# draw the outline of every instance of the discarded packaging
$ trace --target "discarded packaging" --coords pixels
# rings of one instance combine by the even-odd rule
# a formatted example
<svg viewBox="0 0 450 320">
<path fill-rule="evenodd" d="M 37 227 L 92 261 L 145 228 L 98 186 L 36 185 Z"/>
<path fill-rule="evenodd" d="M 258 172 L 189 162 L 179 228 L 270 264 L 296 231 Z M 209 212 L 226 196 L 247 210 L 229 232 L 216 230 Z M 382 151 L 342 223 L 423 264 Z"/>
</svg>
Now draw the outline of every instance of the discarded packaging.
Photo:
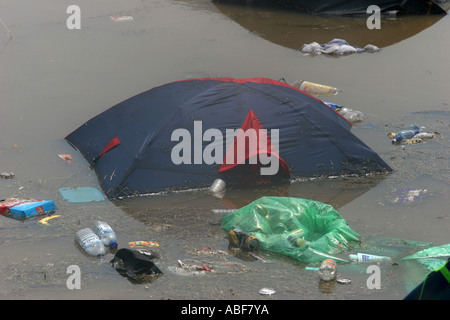
<svg viewBox="0 0 450 320">
<path fill-rule="evenodd" d="M 312 271 L 319 271 L 319 268 L 317 267 L 305 267 L 305 270 Z"/>
<path fill-rule="evenodd" d="M 259 291 L 260 294 L 263 295 L 271 295 L 275 293 L 276 291 L 274 289 L 270 288 L 261 288 Z"/>
<path fill-rule="evenodd" d="M 226 188 L 226 184 L 224 180 L 220 179 L 215 179 L 211 186 L 210 185 L 209 192 L 211 193 L 215 196 L 219 198 L 223 198 L 224 194 L 225 196 Z"/>
<path fill-rule="evenodd" d="M 59 154 L 58 156 L 62 159 L 69 163 L 70 164 L 72 160 L 72 156 L 69 154 Z"/>
<path fill-rule="evenodd" d="M 52 215 L 47 217 L 46 217 L 39 220 L 38 222 L 44 225 L 49 225 L 48 222 L 50 220 L 58 217 L 62 217 L 59 215 Z"/>
<path fill-rule="evenodd" d="M 105 247 L 99 237 L 89 228 L 84 228 L 75 233 L 75 240 L 78 245 L 88 254 L 94 256 L 100 256 L 105 255 L 106 251 Z"/>
<path fill-rule="evenodd" d="M 450 257 L 450 243 L 440 246 L 436 246 L 422 250 L 413 254 L 403 258 L 403 259 L 407 260 L 408 259 L 416 259 L 431 258 L 435 258 Z"/>
<path fill-rule="evenodd" d="M 381 256 L 363 253 L 357 253 L 355 254 L 351 254 L 349 255 L 349 259 L 352 261 L 364 262 L 383 261 L 389 261 L 393 260 L 389 257 L 385 256 Z"/>
<path fill-rule="evenodd" d="M 407 144 L 413 144 L 422 142 L 425 140 L 429 140 L 434 138 L 434 133 L 421 131 L 423 129 L 416 124 L 412 124 L 403 129 L 396 133 L 394 132 L 389 133 L 388 136 L 391 140 L 393 144 L 398 144 L 402 143 Z"/>
<path fill-rule="evenodd" d="M 114 257 L 110 262 L 113 268 L 117 270 L 119 274 L 125 277 L 133 283 L 142 283 L 153 282 L 157 277 L 164 273 L 155 265 L 154 261 L 158 259 L 158 255 L 156 253 L 148 251 L 122 248 L 117 251 Z"/>
<path fill-rule="evenodd" d="M 174 273 L 185 276 L 199 275 L 203 275 L 207 273 L 204 271 L 199 271 L 187 270 L 181 267 L 173 266 L 168 266 L 168 270 Z"/>
<path fill-rule="evenodd" d="M 203 264 L 197 265 L 189 265 L 184 263 L 180 260 L 178 260 L 180 267 L 187 269 L 200 270 L 210 272 L 214 272 L 214 270 L 212 268 L 208 267 Z"/>
<path fill-rule="evenodd" d="M 353 123 L 360 122 L 364 120 L 366 116 L 365 115 L 365 114 L 359 111 L 344 107 L 337 111 L 342 115 L 342 116 L 350 122 Z"/>
<path fill-rule="evenodd" d="M 399 203 L 408 204 L 415 203 L 421 200 L 427 195 L 428 191 L 427 189 L 399 189 L 394 192 L 395 196 L 393 200 L 392 199 L 393 203 Z"/>
<path fill-rule="evenodd" d="M 214 213 L 223 214 L 225 214 L 223 215 L 228 214 L 233 212 L 237 210 L 238 209 L 213 209 L 211 211 Z"/>
<path fill-rule="evenodd" d="M 352 280 L 347 278 L 337 278 L 336 281 L 337 283 L 346 285 L 347 284 L 351 284 L 352 282 Z"/>
<path fill-rule="evenodd" d="M 1 201 L 0 202 L 0 214 L 6 216 L 21 220 L 33 217 L 37 217 L 52 213 L 57 209 L 55 203 L 51 200 L 22 199 L 18 198 L 11 198 Z"/>
<path fill-rule="evenodd" d="M 405 140 L 413 138 L 418 132 L 418 131 L 407 129 L 406 130 L 402 130 L 398 132 L 397 133 L 392 139 L 392 143 L 399 143 Z"/>
<path fill-rule="evenodd" d="M 322 101 L 324 103 L 340 114 L 351 123 L 361 122 L 362 121 L 366 118 L 365 114 L 359 111 L 344 107 L 334 103 L 330 102 Z"/>
<path fill-rule="evenodd" d="M 179 259 L 178 262 L 179 266 L 169 266 L 168 269 L 173 272 L 177 274 L 188 276 L 195 275 L 203 275 L 207 273 L 208 272 L 215 272 L 213 269 L 208 267 L 203 264 L 199 265 L 191 264 L 187 264 L 183 262 Z"/>
<path fill-rule="evenodd" d="M 105 222 L 101 221 L 97 221 L 95 224 L 95 228 L 94 229 L 95 233 L 102 241 L 105 246 L 109 246 L 112 250 L 118 247 L 118 245 L 116 235 L 113 229 Z"/>
<path fill-rule="evenodd" d="M 303 80 L 299 80 L 292 83 L 291 86 L 295 87 L 305 92 L 317 95 L 335 95 L 339 93 L 341 91 L 337 89 L 337 88 L 312 82 Z"/>
<path fill-rule="evenodd" d="M 111 16 L 110 19 L 116 22 L 130 21 L 134 20 L 132 16 Z"/>
<path fill-rule="evenodd" d="M 155 241 L 133 241 L 128 243 L 129 247 L 134 248 L 139 248 L 148 247 L 159 246 L 159 243 Z"/>
<path fill-rule="evenodd" d="M 222 227 L 229 232 L 234 229 L 239 229 L 257 238 L 261 249 L 281 253 L 306 263 L 322 262 L 326 257 L 339 262 L 349 262 L 334 255 L 348 250 L 358 243 L 360 236 L 349 227 L 347 223 L 332 206 L 316 201 L 290 197 L 263 197 L 223 217 Z M 291 237 L 297 237 L 299 241 L 292 241 Z"/>
<path fill-rule="evenodd" d="M 424 140 L 429 139 L 433 139 L 434 137 L 434 133 L 426 132 L 420 132 L 418 133 L 413 137 L 416 138 Z"/>
<path fill-rule="evenodd" d="M 97 189 L 92 187 L 75 187 L 73 188 L 62 188 L 59 190 L 61 194 L 65 200 L 71 203 L 94 202 L 99 201 L 103 201 L 104 197 L 102 193 Z"/>
<path fill-rule="evenodd" d="M 231 229 L 228 235 L 228 239 L 231 246 L 240 248 L 247 251 L 256 251 L 259 247 L 259 242 L 257 238 L 239 229 L 236 228 L 232 230 Z"/>
<path fill-rule="evenodd" d="M 356 53 L 368 52 L 373 53 L 381 50 L 376 46 L 371 44 L 367 44 L 364 48 L 359 47 L 350 45 L 346 40 L 336 38 L 324 44 L 320 44 L 316 42 L 305 44 L 299 49 L 303 54 L 310 55 L 314 55 L 325 54 L 329 55 L 338 56 Z"/>
<path fill-rule="evenodd" d="M 337 271 L 336 262 L 332 259 L 325 259 L 319 268 L 318 273 L 321 280 L 326 281 L 330 281 L 336 278 L 336 269 Z"/>
<path fill-rule="evenodd" d="M 7 179 L 13 179 L 15 176 L 16 175 L 12 172 L 3 172 L 0 174 L 0 178 Z"/>
</svg>

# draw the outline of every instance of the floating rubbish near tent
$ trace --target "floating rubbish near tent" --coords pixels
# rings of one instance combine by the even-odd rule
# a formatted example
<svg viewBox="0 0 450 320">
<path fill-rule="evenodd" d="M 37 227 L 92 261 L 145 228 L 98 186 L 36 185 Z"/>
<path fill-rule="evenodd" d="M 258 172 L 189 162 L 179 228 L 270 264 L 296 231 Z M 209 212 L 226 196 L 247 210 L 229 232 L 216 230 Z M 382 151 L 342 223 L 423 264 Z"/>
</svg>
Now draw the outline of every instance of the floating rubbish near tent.
<svg viewBox="0 0 450 320">
<path fill-rule="evenodd" d="M 257 239 L 261 249 L 280 253 L 306 263 L 317 263 L 329 258 L 339 262 L 347 262 L 349 261 L 333 256 L 353 248 L 360 240 L 359 234 L 352 230 L 344 219 L 332 206 L 316 201 L 305 199 L 289 197 L 262 197 L 248 205 L 225 216 L 222 221 L 222 227 L 228 231 L 237 228 L 246 232 Z"/>
<path fill-rule="evenodd" d="M 259 185 L 299 178 L 354 175 L 362 175 L 392 171 L 379 155 L 351 133 L 351 123 L 320 100 L 285 83 L 267 78 L 201 78 L 174 82 L 154 88 L 123 101 L 88 121 L 66 137 L 67 141 L 83 155 L 97 175 L 102 189 L 108 198 L 119 198 L 165 191 L 184 190 L 209 187 L 219 177 L 228 185 L 244 184 Z"/>
<path fill-rule="evenodd" d="M 4 200 L 0 200 L 0 215 L 2 215 L 16 219 L 21 220 L 32 218 L 38 218 L 47 215 L 53 214 L 57 210 L 57 206 L 55 205 L 54 201 L 50 200 L 44 200 L 25 198 L 9 198 Z"/>
<path fill-rule="evenodd" d="M 72 188 L 60 188 L 60 192 L 64 199 L 69 202 L 73 203 L 88 202 L 103 201 L 104 197 L 102 193 L 97 189 L 92 187 L 76 187 Z"/>
<path fill-rule="evenodd" d="M 337 56 L 347 55 L 349 54 L 367 52 L 372 53 L 380 51 L 380 48 L 372 44 L 368 44 L 362 48 L 357 46 L 350 45 L 346 40 L 336 38 L 324 44 L 320 44 L 316 42 L 305 44 L 299 49 L 303 54 L 312 56 L 322 54 Z"/>
</svg>

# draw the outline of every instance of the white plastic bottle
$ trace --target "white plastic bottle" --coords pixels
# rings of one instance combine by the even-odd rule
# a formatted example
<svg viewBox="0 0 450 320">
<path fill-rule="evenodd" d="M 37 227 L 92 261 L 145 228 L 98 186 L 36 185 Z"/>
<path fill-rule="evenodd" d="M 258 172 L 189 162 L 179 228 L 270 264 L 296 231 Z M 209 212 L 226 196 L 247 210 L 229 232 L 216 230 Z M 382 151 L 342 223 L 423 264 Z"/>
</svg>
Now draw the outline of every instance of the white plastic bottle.
<svg viewBox="0 0 450 320">
<path fill-rule="evenodd" d="M 84 228 L 75 233 L 75 240 L 86 253 L 93 256 L 104 255 L 106 251 L 105 247 L 99 237 L 89 228 Z"/>
<path fill-rule="evenodd" d="M 118 247 L 118 245 L 116 235 L 112 228 L 105 222 L 101 221 L 97 221 L 95 224 L 95 233 L 100 239 L 105 246 L 108 246 L 113 249 Z"/>
<path fill-rule="evenodd" d="M 322 263 L 318 271 L 319 277 L 324 281 L 330 281 L 336 278 L 336 263 L 333 259 L 327 259 L 322 262 Z"/>
<path fill-rule="evenodd" d="M 381 256 L 369 254 L 362 253 L 358 253 L 356 254 L 351 254 L 349 255 L 349 259 L 352 261 L 357 261 L 361 262 L 368 261 L 389 261 L 392 259 L 389 257 L 385 256 Z"/>
</svg>

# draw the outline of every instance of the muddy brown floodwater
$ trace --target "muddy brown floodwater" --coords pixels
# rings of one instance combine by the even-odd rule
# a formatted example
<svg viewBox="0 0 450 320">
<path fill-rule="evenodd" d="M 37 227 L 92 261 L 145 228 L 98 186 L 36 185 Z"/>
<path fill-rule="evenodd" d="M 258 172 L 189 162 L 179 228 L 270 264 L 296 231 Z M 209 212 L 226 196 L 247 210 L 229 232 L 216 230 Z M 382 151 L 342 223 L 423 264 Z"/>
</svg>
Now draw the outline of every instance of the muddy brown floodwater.
<svg viewBox="0 0 450 320">
<path fill-rule="evenodd" d="M 68 3 L 56 0 L 29 1 L 17 0 L 0 2 L 0 171 L 15 172 L 14 179 L 0 179 L 0 198 L 27 197 L 55 200 L 58 216 L 44 225 L 37 220 L 17 221 L 0 215 L 0 299 L 216 299 L 220 300 L 401 299 L 426 275 L 419 263 L 381 264 L 381 288 L 368 289 L 366 265 L 339 265 L 340 276 L 353 280 L 350 285 L 321 286 L 316 273 L 305 270 L 305 264 L 270 252 L 259 252 L 266 262 L 230 253 L 225 232 L 211 210 L 242 206 L 264 195 L 282 195 L 318 200 L 333 205 L 362 239 L 399 256 L 416 251 L 426 244 L 441 245 L 449 242 L 450 217 L 448 209 L 450 178 L 449 170 L 450 102 L 449 84 L 450 16 L 419 16 L 382 19 L 380 30 L 368 30 L 365 18 L 317 17 L 270 8 L 228 5 L 207 0 L 178 1 L 170 0 L 118 0 L 76 1 L 81 10 L 81 30 L 69 30 L 66 25 Z M 99 188 L 95 174 L 87 168 L 86 162 L 63 138 L 86 121 L 119 102 L 151 88 L 168 82 L 196 77 L 250 77 L 285 78 L 287 82 L 303 79 L 336 87 L 342 91 L 328 100 L 366 113 L 366 121 L 352 128 L 352 132 L 378 153 L 395 170 L 387 176 L 307 181 L 298 181 L 283 189 L 275 188 L 230 190 L 224 199 L 215 198 L 202 190 L 122 200 L 75 204 L 66 202 L 59 193 L 61 187 L 88 186 Z M 74 233 L 83 227 L 90 226 L 98 219 L 106 221 L 116 230 L 120 247 L 128 247 L 128 242 L 142 240 L 157 241 L 161 246 L 152 248 L 161 254 L 157 264 L 165 274 L 151 282 L 137 284 L 120 275 L 109 263 L 115 254 L 109 253 L 102 259 L 87 257 L 74 243 Z M 329 41 L 335 38 L 345 39 L 351 44 L 362 46 L 370 43 L 381 47 L 381 52 L 355 54 L 343 57 L 304 56 L 298 50 L 304 43 Z M 414 122 L 437 135 L 425 143 L 398 146 L 392 144 L 386 135 Z M 212 264 L 218 272 L 192 276 L 170 272 L 178 261 Z M 66 285 L 70 265 L 80 266 L 81 290 L 69 290 Z M 400 189 L 426 190 L 421 198 L 407 203 L 395 202 Z M 133 16 L 133 21 L 113 21 L 110 16 Z M 267 297 L 258 293 L 265 286 L 277 292 Z M 71 165 L 59 158 L 58 154 L 73 154 Z M 405 240 L 414 241 L 415 245 L 405 245 Z"/>
</svg>

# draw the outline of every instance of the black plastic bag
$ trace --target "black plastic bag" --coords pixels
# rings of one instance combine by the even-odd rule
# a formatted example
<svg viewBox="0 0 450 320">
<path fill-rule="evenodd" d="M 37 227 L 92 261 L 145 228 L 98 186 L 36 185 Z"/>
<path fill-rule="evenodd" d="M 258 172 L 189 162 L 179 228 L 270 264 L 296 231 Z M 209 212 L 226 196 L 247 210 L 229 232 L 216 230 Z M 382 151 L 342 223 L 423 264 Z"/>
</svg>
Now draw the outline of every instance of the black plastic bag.
<svg viewBox="0 0 450 320">
<path fill-rule="evenodd" d="M 118 273 L 127 278 L 131 283 L 140 283 L 153 282 L 157 277 L 163 273 L 153 262 L 158 259 L 158 255 L 154 252 L 146 250 L 138 250 L 122 248 L 118 250 L 114 257 L 110 262 L 114 268 L 118 271 Z"/>
</svg>

